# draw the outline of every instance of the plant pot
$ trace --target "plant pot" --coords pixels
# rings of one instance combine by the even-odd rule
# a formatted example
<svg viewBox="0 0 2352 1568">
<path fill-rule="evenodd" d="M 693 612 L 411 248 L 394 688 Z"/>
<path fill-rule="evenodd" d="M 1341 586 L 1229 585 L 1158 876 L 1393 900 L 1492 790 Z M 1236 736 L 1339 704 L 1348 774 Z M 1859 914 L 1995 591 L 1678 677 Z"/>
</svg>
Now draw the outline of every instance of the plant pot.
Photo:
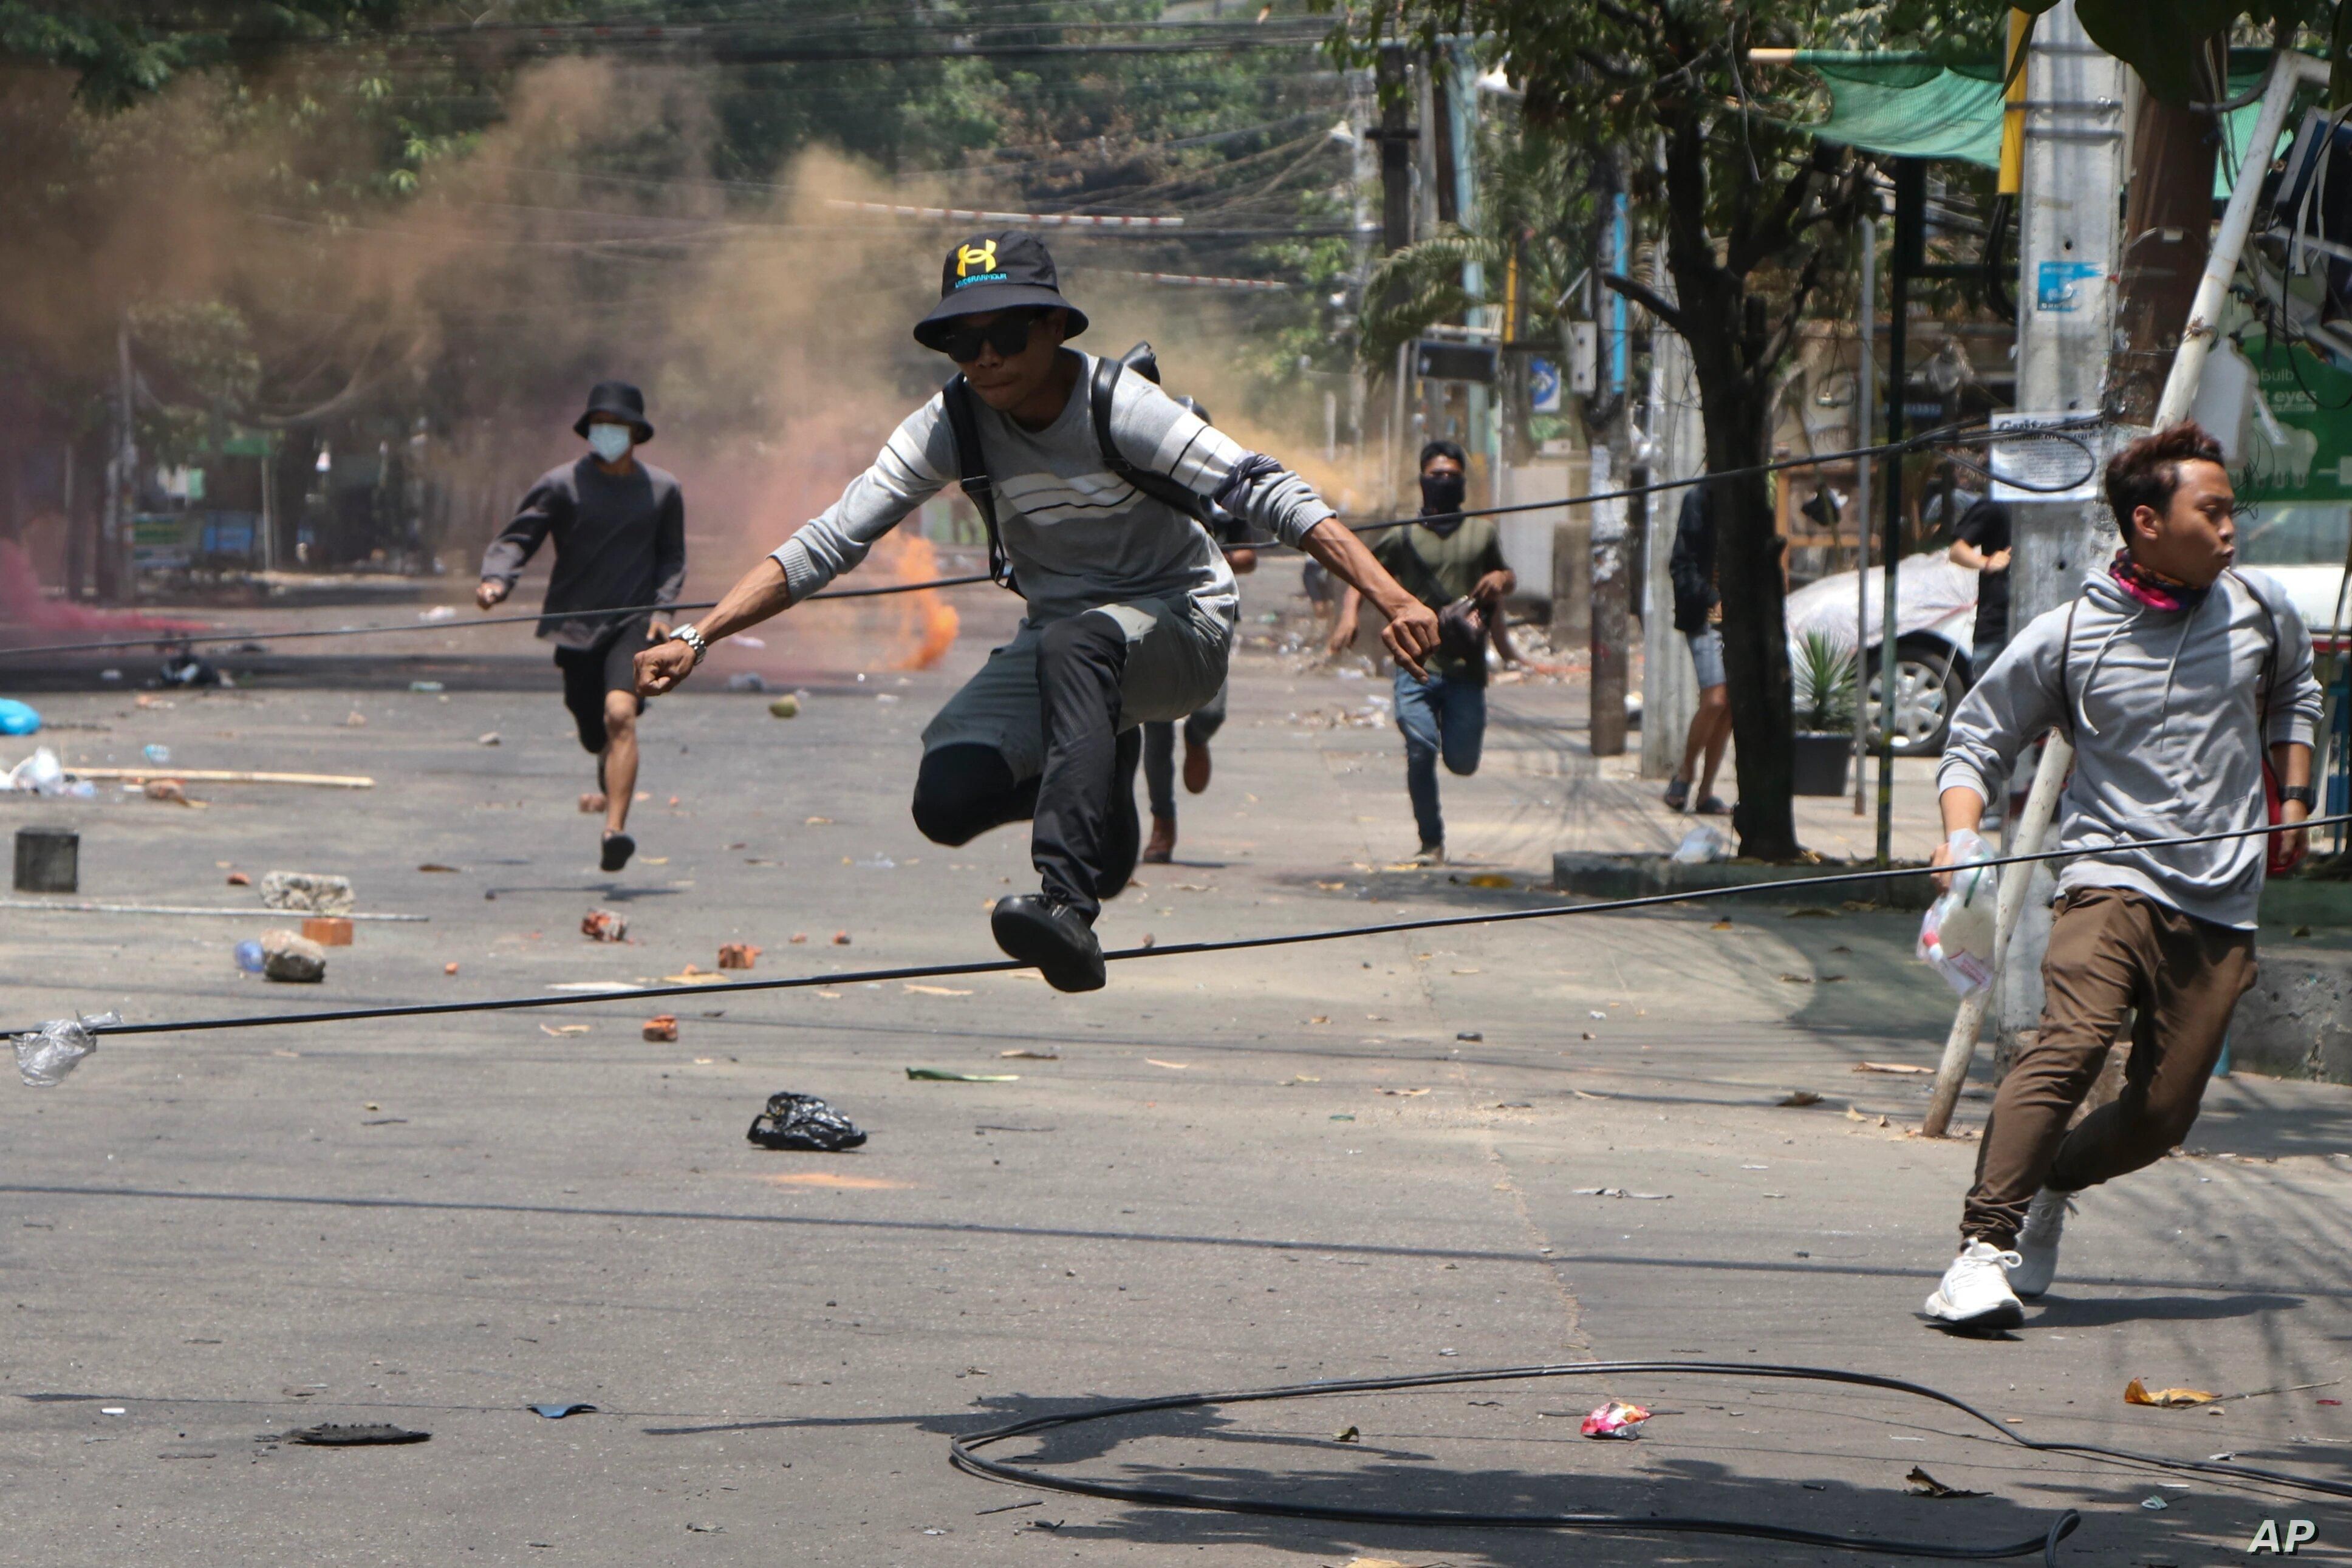
<svg viewBox="0 0 2352 1568">
<path fill-rule="evenodd" d="M 1792 792 L 1801 796 L 1841 796 L 1849 788 L 1849 767 L 1853 747 L 1852 734 L 1797 732 L 1793 737 Z"/>
</svg>

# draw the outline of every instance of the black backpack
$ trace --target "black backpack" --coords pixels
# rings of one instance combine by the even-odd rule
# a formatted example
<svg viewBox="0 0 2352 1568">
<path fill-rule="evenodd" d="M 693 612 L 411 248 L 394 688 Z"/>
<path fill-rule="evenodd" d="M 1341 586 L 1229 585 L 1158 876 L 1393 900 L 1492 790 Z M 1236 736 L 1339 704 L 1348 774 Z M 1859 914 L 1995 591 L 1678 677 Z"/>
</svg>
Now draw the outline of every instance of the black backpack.
<svg viewBox="0 0 2352 1568">
<path fill-rule="evenodd" d="M 1210 502 L 1166 476 L 1131 465 L 1115 446 L 1110 427 L 1115 390 L 1121 377 L 1130 367 L 1158 386 L 1161 381 L 1154 352 L 1148 342 L 1139 343 L 1120 359 L 1097 358 L 1088 391 L 1092 421 L 1104 466 L 1138 491 L 1209 526 L 1214 516 Z M 988 538 L 990 577 L 1001 586 L 1018 591 L 1001 538 L 993 493 L 979 434 L 973 396 L 965 377 L 960 373 L 943 387 L 943 405 L 956 446 L 961 488 L 978 510 Z"/>
</svg>

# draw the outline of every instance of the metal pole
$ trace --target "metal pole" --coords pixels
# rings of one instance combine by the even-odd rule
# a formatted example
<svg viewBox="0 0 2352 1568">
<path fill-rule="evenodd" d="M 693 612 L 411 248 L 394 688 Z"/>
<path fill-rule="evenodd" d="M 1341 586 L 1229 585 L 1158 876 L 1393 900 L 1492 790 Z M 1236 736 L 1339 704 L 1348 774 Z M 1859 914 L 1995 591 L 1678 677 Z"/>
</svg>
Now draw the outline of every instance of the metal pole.
<svg viewBox="0 0 2352 1568">
<path fill-rule="evenodd" d="M 1866 456 L 1858 460 L 1854 505 L 1857 531 L 1857 617 L 1855 628 L 1856 692 L 1853 746 L 1853 812 L 1858 818 L 1866 814 L 1865 788 L 1868 729 L 1864 631 L 1867 622 L 1872 485 L 1877 459 Z M 1857 223 L 1861 248 L 1858 339 L 1859 360 L 1854 400 L 1856 425 L 1854 445 L 1864 448 L 1872 444 L 1875 389 L 1873 365 L 1875 322 L 1876 223 L 1866 216 Z"/>
<path fill-rule="evenodd" d="M 2278 140 L 2297 87 L 2305 81 L 2326 82 L 2326 63 L 2283 53 L 2274 57 L 2253 132 L 2241 159 L 2241 177 L 2234 187 L 2216 236 L 2157 411 L 2158 429 L 2185 418 L 2193 402 L 2228 285 L 2242 257 L 2262 183 L 2261 174 Z M 1955 1018 L 1921 1131 L 1924 1136 L 1944 1136 L 1980 1030 L 1985 1001 L 1981 997 L 1964 1000 Z M 2032 855 L 2041 850 L 2057 805 L 2060 780 L 2073 766 L 2073 747 L 2055 733 L 2047 739 L 2011 852 Z M 1996 909 L 1995 974 L 2000 974 L 2022 903 L 2023 879 L 2018 879 L 2018 896 L 2011 897 L 2011 874 L 2032 869 L 2021 865 L 2006 868 Z"/>
<path fill-rule="evenodd" d="M 1895 674 L 1898 579 L 1904 486 L 1899 455 L 1889 455 L 1882 548 L 1883 587 L 1878 668 L 1880 728 L 1875 857 L 1881 868 L 1891 864 L 1895 715 L 1897 699 Z M 1924 162 L 1916 158 L 1901 158 L 1895 162 L 1895 217 L 1889 293 L 1890 316 L 1886 441 L 1899 441 L 1904 434 L 1906 412 L 1908 284 L 1921 256 L 1925 199 Z"/>
</svg>

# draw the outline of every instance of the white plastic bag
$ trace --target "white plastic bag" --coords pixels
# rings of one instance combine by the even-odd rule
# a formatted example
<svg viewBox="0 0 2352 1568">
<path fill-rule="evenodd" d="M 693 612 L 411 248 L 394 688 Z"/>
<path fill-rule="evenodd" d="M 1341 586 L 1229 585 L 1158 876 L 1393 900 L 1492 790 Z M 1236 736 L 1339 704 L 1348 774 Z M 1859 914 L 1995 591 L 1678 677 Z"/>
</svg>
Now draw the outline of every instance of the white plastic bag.
<svg viewBox="0 0 2352 1568">
<path fill-rule="evenodd" d="M 42 1088 L 57 1086 L 97 1046 L 89 1026 L 104 1027 L 121 1023 L 119 1014 L 111 1011 L 93 1018 L 49 1020 L 37 1030 L 13 1037 L 21 1081 L 28 1087 Z"/>
<path fill-rule="evenodd" d="M 1993 977 L 1991 960 L 1996 934 L 2000 868 L 1982 864 L 1992 858 L 1990 847 L 1974 831 L 1963 830 L 1949 836 L 1951 857 L 1945 868 L 1952 873 L 1950 888 L 1937 899 L 1924 915 L 1916 949 L 1917 956 L 1933 966 L 1960 997 L 1970 997 L 1989 987 Z"/>
<path fill-rule="evenodd" d="M 1690 828 L 1671 857 L 1675 862 L 1687 864 L 1700 864 L 1732 859 L 1728 844 L 1718 831 L 1708 824 L 1699 823 Z"/>
</svg>

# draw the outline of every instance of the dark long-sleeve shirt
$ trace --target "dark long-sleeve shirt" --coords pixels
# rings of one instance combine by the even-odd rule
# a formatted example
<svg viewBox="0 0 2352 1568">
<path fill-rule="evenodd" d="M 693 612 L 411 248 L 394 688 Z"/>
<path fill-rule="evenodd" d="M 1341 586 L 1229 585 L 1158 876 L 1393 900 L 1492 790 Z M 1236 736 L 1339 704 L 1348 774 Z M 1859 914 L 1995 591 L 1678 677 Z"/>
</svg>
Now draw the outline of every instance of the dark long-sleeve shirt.
<svg viewBox="0 0 2352 1568">
<path fill-rule="evenodd" d="M 590 648 L 624 624 L 618 617 L 583 617 L 577 612 L 643 605 L 671 606 L 682 592 L 686 572 L 682 493 L 675 476 L 637 459 L 624 476 L 609 476 L 591 455 L 551 470 L 532 485 L 513 519 L 487 549 L 481 578 L 501 582 L 509 590 L 542 541 L 552 536 L 556 554 L 537 635 L 568 648 Z"/>
</svg>

